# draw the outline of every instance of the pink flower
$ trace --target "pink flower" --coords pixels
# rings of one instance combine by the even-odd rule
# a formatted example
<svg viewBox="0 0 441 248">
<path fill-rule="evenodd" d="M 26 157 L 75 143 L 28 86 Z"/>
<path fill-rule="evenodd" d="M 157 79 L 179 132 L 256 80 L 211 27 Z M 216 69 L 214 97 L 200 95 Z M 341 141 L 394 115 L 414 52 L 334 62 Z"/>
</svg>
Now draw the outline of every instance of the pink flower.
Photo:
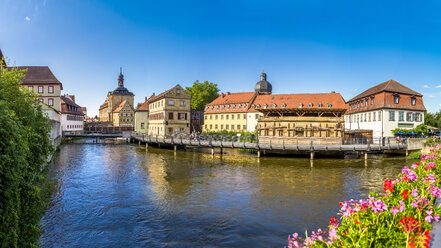
<svg viewBox="0 0 441 248">
<path fill-rule="evenodd" d="M 389 211 L 395 215 L 400 211 L 394 206 L 393 206 L 391 210 Z"/>
<path fill-rule="evenodd" d="M 404 212 L 405 210 L 404 202 L 401 200 L 399 201 L 400 205 L 400 210 L 399 208 L 400 212 Z"/>
<path fill-rule="evenodd" d="M 434 220 L 437 222 L 439 222 L 440 217 L 435 213 L 434 216 Z"/>
<path fill-rule="evenodd" d="M 418 195 L 418 188 L 414 189 L 413 188 L 411 195 L 415 197 L 419 196 Z"/>
<path fill-rule="evenodd" d="M 431 210 L 426 211 L 427 215 L 428 214 L 425 218 L 426 221 L 430 223 L 433 218 L 431 215 L 433 211 Z"/>
</svg>

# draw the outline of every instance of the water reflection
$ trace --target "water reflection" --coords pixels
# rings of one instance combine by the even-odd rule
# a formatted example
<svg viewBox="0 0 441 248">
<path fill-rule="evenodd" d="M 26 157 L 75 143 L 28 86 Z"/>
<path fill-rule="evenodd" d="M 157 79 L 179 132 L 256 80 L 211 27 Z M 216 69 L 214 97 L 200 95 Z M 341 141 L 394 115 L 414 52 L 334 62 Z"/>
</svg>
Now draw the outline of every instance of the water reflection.
<svg viewBox="0 0 441 248">
<path fill-rule="evenodd" d="M 364 197 L 372 190 L 381 190 L 384 179 L 395 177 L 406 161 L 402 159 L 368 160 L 318 159 L 314 160 L 270 157 L 258 158 L 246 155 L 224 156 L 198 153 L 156 149 L 150 146 L 147 152 L 144 146 L 124 145 L 68 144 L 63 146 L 51 168 L 51 177 L 58 181 L 57 191 L 49 209 L 43 219 L 45 233 L 41 238 L 44 247 L 76 246 L 81 247 L 233 247 L 281 247 L 285 244 L 287 235 L 293 232 L 301 232 L 326 226 L 328 219 L 336 213 L 339 201 Z"/>
</svg>

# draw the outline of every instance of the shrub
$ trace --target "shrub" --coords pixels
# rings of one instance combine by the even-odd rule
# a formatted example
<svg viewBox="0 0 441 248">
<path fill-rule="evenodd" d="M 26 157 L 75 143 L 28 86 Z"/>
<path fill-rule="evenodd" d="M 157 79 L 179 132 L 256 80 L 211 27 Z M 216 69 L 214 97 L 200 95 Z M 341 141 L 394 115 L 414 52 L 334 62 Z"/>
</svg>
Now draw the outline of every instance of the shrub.
<svg viewBox="0 0 441 248">
<path fill-rule="evenodd" d="M 0 69 L 0 247 L 36 247 L 40 235 L 39 224 L 40 219 L 44 212 L 44 203 L 41 186 L 45 181 L 46 172 L 42 166 L 45 162 L 52 149 L 49 136 L 50 123 L 43 113 L 37 97 L 28 90 L 21 86 L 20 81 L 24 75 L 22 71 Z"/>
</svg>

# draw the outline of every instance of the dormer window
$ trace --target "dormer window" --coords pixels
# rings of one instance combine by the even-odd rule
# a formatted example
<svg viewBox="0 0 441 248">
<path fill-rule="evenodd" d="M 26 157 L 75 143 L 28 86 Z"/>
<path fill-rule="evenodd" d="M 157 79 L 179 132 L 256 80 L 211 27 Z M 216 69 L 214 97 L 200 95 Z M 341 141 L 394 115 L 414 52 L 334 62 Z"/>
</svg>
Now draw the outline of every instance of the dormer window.
<svg viewBox="0 0 441 248">
<path fill-rule="evenodd" d="M 394 95 L 394 103 L 397 104 L 399 103 L 399 95 Z"/>
<path fill-rule="evenodd" d="M 365 105 L 367 108 L 368 104 L 368 99 L 365 99 Z"/>
<path fill-rule="evenodd" d="M 180 89 L 177 89 L 176 92 L 178 94 L 180 94 Z"/>
<path fill-rule="evenodd" d="M 254 103 L 251 107 L 253 110 L 255 107 Z"/>
<path fill-rule="evenodd" d="M 322 108 L 322 103 L 319 103 L 318 106 L 318 108 Z"/>
<path fill-rule="evenodd" d="M 260 108 L 260 104 L 257 104 L 256 107 L 256 109 L 259 109 Z"/>
<path fill-rule="evenodd" d="M 236 106 L 234 103 L 232 106 L 233 111 L 234 109 L 235 111 Z"/>
<path fill-rule="evenodd" d="M 213 110 L 213 106 L 209 107 L 212 109 L 210 110 Z"/>
<path fill-rule="evenodd" d="M 222 110 L 226 109 L 225 108 L 225 105 L 222 105 Z"/>
<path fill-rule="evenodd" d="M 272 108 L 276 108 L 276 104 L 272 104 Z"/>
<path fill-rule="evenodd" d="M 217 104 L 216 109 L 217 110 L 219 110 L 219 106 Z"/>
<path fill-rule="evenodd" d="M 266 103 L 265 105 L 264 103 L 263 108 L 266 109 L 268 105 Z"/>
<path fill-rule="evenodd" d="M 299 103 L 299 108 L 303 108 L 303 104 L 301 103 Z"/>
<path fill-rule="evenodd" d="M 414 106 L 416 105 L 416 99 L 417 98 L 413 97 L 411 99 L 411 105 Z"/>
<path fill-rule="evenodd" d="M 242 105 L 240 103 L 238 106 L 238 109 L 241 109 Z"/>
<path fill-rule="evenodd" d="M 311 108 L 313 107 L 313 104 L 311 103 L 309 103 L 308 107 Z"/>
<path fill-rule="evenodd" d="M 282 103 L 281 107 L 284 108 L 286 107 L 286 104 L 284 103 Z"/>
<path fill-rule="evenodd" d="M 371 99 L 371 105 L 375 104 L 374 103 L 374 97 L 373 96 L 369 99 Z"/>
<path fill-rule="evenodd" d="M 227 105 L 227 110 L 231 109 L 230 108 L 230 105 Z"/>
<path fill-rule="evenodd" d="M 332 104 L 328 103 L 327 106 L 329 110 L 332 106 Z"/>
</svg>

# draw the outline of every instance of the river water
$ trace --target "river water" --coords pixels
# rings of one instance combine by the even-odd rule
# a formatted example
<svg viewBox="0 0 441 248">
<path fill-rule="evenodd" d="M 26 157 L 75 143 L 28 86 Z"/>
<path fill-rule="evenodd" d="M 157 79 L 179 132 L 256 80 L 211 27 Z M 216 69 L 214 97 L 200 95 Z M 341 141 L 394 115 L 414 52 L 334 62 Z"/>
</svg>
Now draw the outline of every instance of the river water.
<svg viewBox="0 0 441 248">
<path fill-rule="evenodd" d="M 345 159 L 315 159 L 312 168 L 310 160 L 305 158 L 263 157 L 259 159 L 251 155 L 217 156 L 213 159 L 211 154 L 167 150 L 149 147 L 147 153 L 144 146 L 133 145 L 91 144 L 64 144 L 56 155 L 50 169 L 50 177 L 57 182 L 56 190 L 49 208 L 42 220 L 44 233 L 41 237 L 41 247 L 284 247 L 289 234 L 327 226 L 329 218 L 337 214 L 339 201 L 366 197 L 371 190 L 381 191 L 384 179 L 395 178 L 403 166 L 411 163 L 403 158 L 392 158 L 369 160 L 366 167 L 365 160 Z"/>
</svg>

